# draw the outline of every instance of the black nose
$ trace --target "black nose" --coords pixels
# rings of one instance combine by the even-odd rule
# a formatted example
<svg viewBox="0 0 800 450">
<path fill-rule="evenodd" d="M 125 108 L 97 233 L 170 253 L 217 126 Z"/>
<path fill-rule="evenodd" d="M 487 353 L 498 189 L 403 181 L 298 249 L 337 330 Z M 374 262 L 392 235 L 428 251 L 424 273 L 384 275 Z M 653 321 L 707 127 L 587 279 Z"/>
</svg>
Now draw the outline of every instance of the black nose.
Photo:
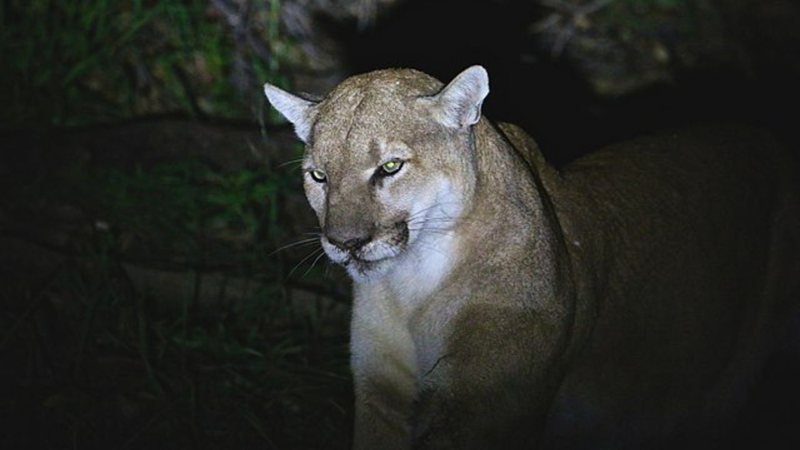
<svg viewBox="0 0 800 450">
<path fill-rule="evenodd" d="M 327 237 L 328 241 L 335 246 L 345 251 L 353 251 L 357 250 L 365 245 L 371 241 L 371 237 L 367 236 L 356 237 L 344 236 L 331 236 L 330 233 Z"/>
</svg>

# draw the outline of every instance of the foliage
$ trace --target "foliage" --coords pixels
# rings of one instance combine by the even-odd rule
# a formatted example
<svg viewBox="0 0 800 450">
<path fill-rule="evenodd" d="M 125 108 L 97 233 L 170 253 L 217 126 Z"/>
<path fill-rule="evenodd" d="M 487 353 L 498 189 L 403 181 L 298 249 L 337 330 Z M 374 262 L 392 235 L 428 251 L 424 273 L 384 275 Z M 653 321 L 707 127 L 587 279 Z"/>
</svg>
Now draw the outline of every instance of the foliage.
<svg viewBox="0 0 800 450">
<path fill-rule="evenodd" d="M 223 172 L 197 162 L 181 162 L 124 170 L 94 170 L 81 163 L 49 173 L 5 196 L 3 210 L 16 214 L 20 208 L 70 204 L 80 209 L 94 224 L 90 234 L 73 233 L 72 251 L 47 275 L 20 277 L 2 290 L 8 301 L 0 311 L 0 350 L 5 361 L 14 361 L 0 370 L 0 382 L 11 388 L 0 407 L 0 413 L 12 433 L 0 437 L 2 448 L 63 448 L 67 441 L 70 448 L 346 448 L 349 431 L 350 380 L 347 371 L 345 311 L 335 311 L 329 300 L 297 299 L 284 282 L 286 272 L 279 260 L 265 252 L 279 236 L 280 194 L 294 178 L 262 168 Z M 174 299 L 138 288 L 131 275 L 130 257 L 138 244 L 146 246 L 150 265 L 161 263 L 173 271 L 182 270 L 195 278 L 195 291 Z M 201 304 L 198 291 L 205 282 L 202 265 L 212 260 L 227 262 L 226 272 L 251 279 L 253 287 L 244 298 Z"/>
<path fill-rule="evenodd" d="M 81 194 L 81 201 L 89 208 L 96 209 L 100 217 L 118 232 L 121 245 L 132 245 L 133 240 L 181 254 L 190 259 L 198 259 L 202 242 L 215 238 L 224 239 L 229 245 L 247 243 L 232 248 L 241 257 L 247 254 L 254 259 L 263 256 L 263 248 L 280 232 L 278 222 L 278 195 L 288 187 L 296 188 L 293 178 L 270 172 L 267 168 L 245 169 L 228 173 L 222 173 L 198 162 L 188 162 L 161 164 L 147 170 L 137 166 L 131 173 L 118 170 L 100 170 L 87 174 L 83 170 L 73 171 L 75 178 L 66 182 L 74 184 Z M 225 255 L 227 259 L 236 255 Z"/>
<path fill-rule="evenodd" d="M 0 357 L 0 385 L 6 388 L 0 408 L 4 429 L 0 434 L 0 448 L 348 448 L 351 395 L 346 346 L 347 307 L 313 288 L 330 283 L 310 260 L 299 264 L 304 292 L 292 286 L 290 276 L 297 259 L 286 255 L 313 239 L 276 254 L 272 250 L 287 241 L 285 192 L 300 189 L 297 176 L 260 167 L 226 172 L 196 161 L 108 168 L 77 159 L 42 169 L 38 160 L 30 173 L 4 180 L 0 200 L 1 240 L 8 236 L 5 219 L 12 218 L 24 224 L 20 233 L 36 228 L 50 250 L 31 267 L 21 264 L 0 272 Z M 225 7 L 241 2 L 197 0 L 7 0 L 0 3 L 1 129 L 29 129 L 44 126 L 71 127 L 174 112 L 201 118 L 258 119 L 264 111 L 260 85 L 264 80 L 286 85 L 279 72 L 293 49 L 278 27 L 280 0 L 250 2 L 247 22 Z M 135 270 L 154 271 L 190 279 L 189 289 L 145 289 L 136 279 Z M 249 286 L 239 297 L 219 295 L 210 301 L 202 293 L 215 283 L 221 286 L 238 280 Z M 56 150 L 42 159 L 59 159 Z"/>
<path fill-rule="evenodd" d="M 347 434 L 349 396 L 345 335 L 322 335 L 320 325 L 306 317 L 296 317 L 278 292 L 267 287 L 243 303 L 198 309 L 197 314 L 165 308 L 161 300 L 131 290 L 123 269 L 109 254 L 97 253 L 92 265 L 62 266 L 44 288 L 26 285 L 24 295 L 35 301 L 29 309 L 21 311 L 7 310 L 2 313 L 4 359 L 19 364 L 2 370 L 18 378 L 4 381 L 12 393 L 4 398 L 2 408 L 6 429 L 14 434 L 3 439 L 4 448 L 62 448 L 66 441 L 74 448 L 337 448 Z M 48 429 L 43 435 L 35 429 Z"/>
<path fill-rule="evenodd" d="M 155 113 L 180 112 L 193 115 L 232 118 L 250 118 L 263 104 L 256 92 L 255 81 L 280 80 L 278 70 L 289 46 L 278 30 L 277 13 L 279 2 L 256 2 L 258 9 L 250 26 L 254 30 L 250 40 L 263 39 L 266 50 L 258 54 L 239 44 L 218 13 L 204 0 L 138 0 L 127 2 L 112 0 L 7 0 L 0 5 L 0 80 L 4 86 L 0 99 L 4 107 L 0 121 L 4 127 L 46 123 L 57 125 L 78 125 Z M 242 85 L 242 72 L 250 75 Z"/>
<path fill-rule="evenodd" d="M 615 0 L 608 3 L 606 7 L 599 10 L 598 14 L 600 21 L 608 26 L 617 30 L 617 32 L 626 36 L 631 35 L 627 39 L 643 38 L 639 35 L 652 36 L 664 32 L 664 28 L 673 26 L 677 17 L 682 19 L 679 23 L 681 32 L 688 35 L 692 34 L 696 25 L 698 4 L 703 3 L 696 0 Z"/>
</svg>

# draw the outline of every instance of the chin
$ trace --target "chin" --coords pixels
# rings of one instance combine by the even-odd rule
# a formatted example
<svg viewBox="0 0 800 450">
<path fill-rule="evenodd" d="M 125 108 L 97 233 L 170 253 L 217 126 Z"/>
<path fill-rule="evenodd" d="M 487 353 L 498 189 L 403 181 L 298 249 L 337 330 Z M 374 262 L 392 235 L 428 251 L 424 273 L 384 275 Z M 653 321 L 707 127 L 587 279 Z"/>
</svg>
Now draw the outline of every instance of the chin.
<svg viewBox="0 0 800 450">
<path fill-rule="evenodd" d="M 362 283 L 372 281 L 384 276 L 402 257 L 406 252 L 410 241 L 406 236 L 388 244 L 385 240 L 367 244 L 366 248 L 356 252 L 345 252 L 323 239 L 322 246 L 330 259 L 335 263 L 344 267 L 355 283 Z"/>
<path fill-rule="evenodd" d="M 388 258 L 377 261 L 366 261 L 354 259 L 350 259 L 344 266 L 355 283 L 362 283 L 371 281 L 381 277 L 389 271 L 390 267 L 394 264 L 396 257 Z"/>
</svg>

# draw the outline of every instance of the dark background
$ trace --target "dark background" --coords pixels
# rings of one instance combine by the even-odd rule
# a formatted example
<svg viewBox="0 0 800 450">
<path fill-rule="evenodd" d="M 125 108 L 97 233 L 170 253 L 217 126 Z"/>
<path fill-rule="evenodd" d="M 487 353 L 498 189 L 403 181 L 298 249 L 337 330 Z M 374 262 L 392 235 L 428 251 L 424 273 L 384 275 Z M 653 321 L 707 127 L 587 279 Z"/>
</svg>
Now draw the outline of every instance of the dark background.
<svg viewBox="0 0 800 450">
<path fill-rule="evenodd" d="M 483 110 L 490 119 L 514 122 L 528 130 L 557 167 L 600 146 L 636 135 L 684 126 L 722 122 L 768 128 L 797 156 L 796 86 L 800 69 L 800 6 L 791 0 L 620 0 L 614 1 L 482 0 L 278 0 L 6 1 L 0 3 L 0 408 L 0 448 L 349 448 L 352 397 L 347 361 L 348 285 L 341 272 L 327 264 L 315 240 L 316 225 L 302 195 L 296 159 L 303 153 L 287 125 L 265 105 L 260 85 L 267 80 L 290 89 L 322 95 L 348 75 L 384 67 L 414 67 L 446 81 L 473 63 L 488 69 L 492 90 Z M 798 448 L 795 427 L 800 416 L 798 342 L 780 348 L 753 385 L 751 398 L 733 433 L 737 448 Z"/>
</svg>

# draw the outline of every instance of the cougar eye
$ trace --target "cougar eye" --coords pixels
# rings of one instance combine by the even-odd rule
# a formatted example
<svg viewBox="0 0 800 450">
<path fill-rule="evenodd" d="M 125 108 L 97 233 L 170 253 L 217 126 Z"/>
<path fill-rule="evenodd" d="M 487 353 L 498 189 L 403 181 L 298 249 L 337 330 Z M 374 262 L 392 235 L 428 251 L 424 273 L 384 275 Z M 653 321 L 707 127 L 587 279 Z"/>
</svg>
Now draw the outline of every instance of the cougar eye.
<svg viewBox="0 0 800 450">
<path fill-rule="evenodd" d="M 380 176 L 389 176 L 394 174 L 398 172 L 402 167 L 404 163 L 402 160 L 392 159 L 382 164 L 378 169 L 377 174 Z"/>
<path fill-rule="evenodd" d="M 312 169 L 309 173 L 312 179 L 318 183 L 322 183 L 326 182 L 326 174 L 322 171 L 318 169 Z"/>
</svg>

